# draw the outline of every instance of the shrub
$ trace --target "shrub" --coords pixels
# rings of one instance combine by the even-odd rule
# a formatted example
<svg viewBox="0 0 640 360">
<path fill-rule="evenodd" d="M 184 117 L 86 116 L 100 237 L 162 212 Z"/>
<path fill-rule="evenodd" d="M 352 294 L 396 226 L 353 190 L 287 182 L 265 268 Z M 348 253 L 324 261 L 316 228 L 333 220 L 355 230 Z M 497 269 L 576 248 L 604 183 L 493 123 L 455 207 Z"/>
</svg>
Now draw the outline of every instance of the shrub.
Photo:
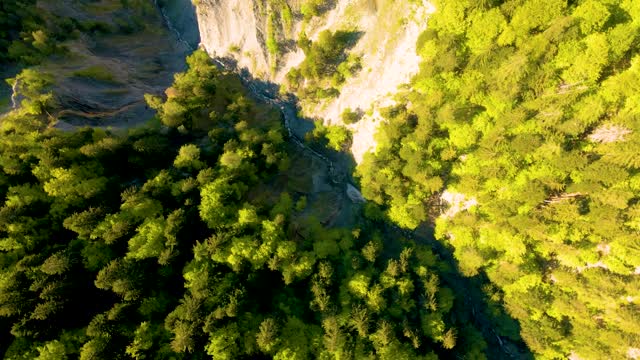
<svg viewBox="0 0 640 360">
<path fill-rule="evenodd" d="M 78 71 L 74 72 L 73 76 L 92 79 L 97 81 L 108 82 L 112 83 L 116 81 L 113 75 L 108 68 L 102 65 L 94 65 Z"/>
<path fill-rule="evenodd" d="M 349 108 L 346 108 L 341 115 L 341 116 L 343 123 L 348 124 L 346 125 L 351 124 L 358 122 L 360 120 L 361 116 L 358 111 L 356 112 Z"/>
</svg>

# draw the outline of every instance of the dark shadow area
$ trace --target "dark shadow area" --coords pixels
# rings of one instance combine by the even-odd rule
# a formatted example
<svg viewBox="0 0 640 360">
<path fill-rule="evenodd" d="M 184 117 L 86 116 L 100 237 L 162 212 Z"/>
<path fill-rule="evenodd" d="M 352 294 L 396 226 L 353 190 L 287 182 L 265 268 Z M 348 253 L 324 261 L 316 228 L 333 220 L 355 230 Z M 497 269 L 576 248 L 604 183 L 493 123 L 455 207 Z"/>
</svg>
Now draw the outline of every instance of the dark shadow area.
<svg viewBox="0 0 640 360">
<path fill-rule="evenodd" d="M 281 53 L 285 53 L 295 52 L 298 48 L 296 40 L 290 39 L 284 39 L 286 40 L 279 41 L 278 44 L 281 50 Z"/>
<path fill-rule="evenodd" d="M 355 188 L 354 181 L 351 175 L 354 171 L 356 164 L 351 154 L 343 152 L 334 151 L 320 146 L 309 144 L 305 139 L 305 135 L 314 129 L 314 119 L 307 118 L 300 116 L 297 98 L 293 94 L 280 95 L 280 85 L 254 78 L 247 68 L 238 69 L 236 60 L 230 58 L 214 58 L 220 68 L 233 71 L 239 75 L 243 85 L 249 90 L 250 95 L 257 101 L 269 104 L 279 109 L 282 115 L 282 120 L 285 125 L 292 154 L 296 154 L 292 160 L 292 169 L 288 170 L 289 181 L 298 182 L 292 177 L 303 177 L 311 179 L 310 191 L 304 194 L 310 202 L 330 203 L 334 211 L 326 216 L 318 216 L 324 225 L 339 227 L 346 227 L 354 223 L 356 214 L 361 213 L 362 203 L 353 200 L 347 191 L 350 185 Z M 318 210 L 323 213 L 327 208 L 318 204 Z"/>
<path fill-rule="evenodd" d="M 520 336 L 520 326 L 518 321 L 510 316 L 501 303 L 491 299 L 491 294 L 487 294 L 486 288 L 491 283 L 484 271 L 473 277 L 466 277 L 457 269 L 457 261 L 453 255 L 453 249 L 435 238 L 433 224 L 424 224 L 414 231 L 402 230 L 403 235 L 415 242 L 430 246 L 439 259 L 443 261 L 449 266 L 445 269 L 441 269 L 440 276 L 444 285 L 452 289 L 455 295 L 455 301 L 453 315 L 457 317 L 456 322 L 463 324 L 471 324 L 481 331 L 488 346 L 486 353 L 489 359 L 534 359 L 534 355 L 530 351 Z"/>
<path fill-rule="evenodd" d="M 237 69 L 237 62 L 231 58 L 219 58 L 215 60 L 219 65 L 223 65 L 225 69 L 233 69 L 239 74 L 243 84 L 248 88 L 253 96 L 258 100 L 266 102 L 279 108 L 282 113 L 286 127 L 293 141 L 307 148 L 317 156 L 326 158 L 326 161 L 333 163 L 333 168 L 331 176 L 333 184 L 344 183 L 348 182 L 354 184 L 354 180 L 352 175 L 355 170 L 356 163 L 351 153 L 341 152 L 312 144 L 308 144 L 305 140 L 305 135 L 314 129 L 314 119 L 303 117 L 300 114 L 300 110 L 297 97 L 290 93 L 284 95 L 280 95 L 280 85 L 259 79 L 255 79 L 247 68 Z"/>
<path fill-rule="evenodd" d="M 466 335 L 471 342 L 472 333 L 465 332 L 465 325 L 472 325 L 479 330 L 487 344 L 486 353 L 489 359 L 534 359 L 533 355 L 520 337 L 520 327 L 518 322 L 507 314 L 501 303 L 492 299 L 491 294 L 487 294 L 490 282 L 485 273 L 472 277 L 465 277 L 458 270 L 452 249 L 435 238 L 433 224 L 424 224 L 415 231 L 401 229 L 383 215 L 383 209 L 372 203 L 365 205 L 354 202 L 351 206 L 347 206 L 354 216 L 362 216 L 363 212 L 372 210 L 380 215 L 377 220 L 368 219 L 384 230 L 384 234 L 386 257 L 399 251 L 405 241 L 429 246 L 437 258 L 445 264 L 439 271 L 441 284 L 453 290 L 455 297 L 454 307 L 449 320 L 459 328 L 458 341 L 464 345 Z M 314 129 L 314 120 L 299 116 L 298 98 L 291 94 L 280 95 L 280 85 L 254 78 L 247 68 L 238 69 L 236 60 L 229 58 L 213 59 L 218 65 L 227 70 L 232 70 L 238 73 L 243 83 L 255 99 L 270 104 L 279 108 L 290 136 L 290 141 L 314 157 L 325 159 L 329 173 L 327 177 L 331 180 L 334 189 L 345 193 L 348 184 L 354 185 L 358 182 L 352 177 L 357 163 L 350 153 L 336 151 L 305 142 L 305 134 Z M 349 223 L 339 221 L 328 224 L 332 226 L 349 226 Z M 342 201 L 350 201 L 346 195 Z"/>
<path fill-rule="evenodd" d="M 334 37 L 338 43 L 343 45 L 347 49 L 351 48 L 357 44 L 357 43 L 364 34 L 364 31 L 349 31 L 339 30 L 334 33 Z"/>
<path fill-rule="evenodd" d="M 176 36 L 188 44 L 190 49 L 196 49 L 200 41 L 200 36 L 197 18 L 196 8 L 193 4 L 191 0 L 158 0 L 158 4 L 166 21 L 168 22 L 170 29 L 174 31 Z"/>
<path fill-rule="evenodd" d="M 335 8 L 337 4 L 337 0 L 324 0 L 321 5 L 317 8 L 320 15 L 331 10 Z"/>
</svg>

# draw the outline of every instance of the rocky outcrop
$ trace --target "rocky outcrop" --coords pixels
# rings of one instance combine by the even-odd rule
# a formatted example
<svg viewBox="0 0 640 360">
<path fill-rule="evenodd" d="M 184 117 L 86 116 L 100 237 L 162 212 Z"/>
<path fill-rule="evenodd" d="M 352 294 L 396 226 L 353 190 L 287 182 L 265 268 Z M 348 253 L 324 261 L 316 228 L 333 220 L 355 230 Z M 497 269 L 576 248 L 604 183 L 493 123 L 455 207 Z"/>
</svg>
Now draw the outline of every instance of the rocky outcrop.
<svg viewBox="0 0 640 360">
<path fill-rule="evenodd" d="M 189 48 L 193 49 L 197 48 L 200 42 L 200 36 L 196 14 L 196 9 L 191 0 L 171 0 L 159 2 L 163 13 L 169 20 L 167 25 L 171 27 L 171 29 L 175 31 L 180 38 L 180 40 L 185 42 Z"/>
<path fill-rule="evenodd" d="M 327 1 L 324 13 L 304 23 L 300 12 L 302 0 L 267 1 L 263 0 L 197 0 L 197 16 L 202 46 L 214 57 L 231 57 L 237 61 L 239 67 L 248 69 L 255 77 L 281 84 L 290 69 L 299 65 L 304 59 L 304 53 L 294 45 L 302 27 L 312 40 L 323 30 L 355 30 L 362 34 L 358 42 L 350 51 L 362 56 L 362 71 L 344 84 L 338 97 L 320 104 L 303 104 L 304 114 L 310 117 L 321 118 L 328 124 L 341 124 L 341 113 L 346 109 L 359 110 L 366 115 L 356 124 L 349 126 L 354 133 L 352 151 L 356 161 L 360 162 L 364 154 L 375 147 L 374 135 L 381 118 L 378 110 L 394 103 L 393 96 L 398 86 L 408 82 L 417 71 L 420 59 L 416 52 L 416 42 L 420 33 L 425 29 L 428 16 L 435 9 L 425 0 L 421 2 L 406 0 L 343 0 Z M 293 13 L 292 21 L 287 27 L 277 32 L 277 39 L 280 44 L 277 55 L 270 54 L 267 48 L 268 27 L 273 18 L 281 19 L 285 6 Z"/>
<path fill-rule="evenodd" d="M 394 95 L 398 87 L 409 82 L 419 69 L 420 58 L 416 51 L 416 43 L 419 36 L 426 28 L 428 16 L 435 10 L 428 2 L 423 1 L 421 5 L 416 5 L 417 2 L 401 1 L 376 1 L 375 12 L 359 18 L 357 27 L 364 30 L 364 34 L 352 51 L 362 55 L 362 71 L 345 83 L 337 99 L 314 109 L 327 123 L 342 124 L 341 115 L 346 108 L 366 114 L 358 123 L 348 126 L 353 131 L 353 143 L 351 151 L 356 161 L 360 164 L 365 153 L 374 149 L 376 145 L 374 137 L 378 125 L 382 120 L 379 109 L 395 104 Z"/>
<path fill-rule="evenodd" d="M 255 75 L 263 75 L 268 73 L 268 62 L 264 34 L 264 29 L 266 21 L 266 15 L 260 13 L 256 0 L 198 0 L 197 5 L 197 12 L 198 24 L 202 45 L 212 57 L 232 57 L 238 60 L 238 65 L 242 68 L 247 68 Z"/>
</svg>

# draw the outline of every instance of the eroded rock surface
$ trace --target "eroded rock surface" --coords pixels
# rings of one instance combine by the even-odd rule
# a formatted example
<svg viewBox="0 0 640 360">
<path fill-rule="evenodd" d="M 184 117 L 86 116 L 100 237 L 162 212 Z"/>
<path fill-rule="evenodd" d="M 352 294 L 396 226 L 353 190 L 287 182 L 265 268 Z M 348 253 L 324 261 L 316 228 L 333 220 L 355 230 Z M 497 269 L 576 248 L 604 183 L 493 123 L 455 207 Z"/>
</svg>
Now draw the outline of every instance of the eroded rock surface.
<svg viewBox="0 0 640 360">
<path fill-rule="evenodd" d="M 426 29 L 427 17 L 436 9 L 427 1 L 420 2 L 405 0 L 390 1 L 378 0 L 345 0 L 327 1 L 323 13 L 305 22 L 300 12 L 302 2 L 298 0 L 287 0 L 283 2 L 293 15 L 291 24 L 277 33 L 279 51 L 277 55 L 270 54 L 267 48 L 269 20 L 270 16 L 282 17 L 283 8 L 272 8 L 274 3 L 261 0 L 198 0 L 197 5 L 197 14 L 202 45 L 213 57 L 233 57 L 241 68 L 247 68 L 255 77 L 281 84 L 285 81 L 285 74 L 304 60 L 304 54 L 295 44 L 302 29 L 312 41 L 324 29 L 356 31 L 361 34 L 357 43 L 350 51 L 362 56 L 362 70 L 355 76 L 346 80 L 338 97 L 319 104 L 306 104 L 302 98 L 303 112 L 305 116 L 323 119 L 326 124 L 342 124 L 341 115 L 345 109 L 359 110 L 366 114 L 358 123 L 349 126 L 354 133 L 352 151 L 356 162 L 360 162 L 365 153 L 375 148 L 374 134 L 381 119 L 378 109 L 394 104 L 393 96 L 398 86 L 408 82 L 418 70 L 420 58 L 416 52 L 416 44 L 419 34 Z"/>
<path fill-rule="evenodd" d="M 118 0 L 110 0 L 97 3 L 90 3 L 73 0 L 38 4 L 53 15 L 70 18 L 79 23 L 96 23 L 109 30 L 82 34 L 62 44 L 67 50 L 67 55 L 51 58 L 41 65 L 39 69 L 54 76 L 54 86 L 52 90 L 58 105 L 56 112 L 52 114 L 58 121 L 57 128 L 68 129 L 85 125 L 119 128 L 132 127 L 147 121 L 155 114 L 144 102 L 144 94 L 161 94 L 173 81 L 173 75 L 186 69 L 185 58 L 200 43 L 194 7 L 189 0 L 179 0 L 167 2 L 166 7 L 159 11 L 161 3 L 149 2 L 142 8 L 127 8 Z M 171 23 L 175 28 L 168 28 L 165 17 L 171 18 Z"/>
</svg>

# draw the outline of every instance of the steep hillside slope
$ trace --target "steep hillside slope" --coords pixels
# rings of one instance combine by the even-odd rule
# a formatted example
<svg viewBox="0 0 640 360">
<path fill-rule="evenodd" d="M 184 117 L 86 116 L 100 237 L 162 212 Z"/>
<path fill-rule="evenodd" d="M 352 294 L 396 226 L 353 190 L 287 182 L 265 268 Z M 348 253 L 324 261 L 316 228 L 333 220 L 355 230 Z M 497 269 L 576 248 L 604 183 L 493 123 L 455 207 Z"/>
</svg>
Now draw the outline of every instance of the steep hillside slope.
<svg viewBox="0 0 640 360">
<path fill-rule="evenodd" d="M 352 152 L 358 163 L 362 158 L 363 154 L 375 145 L 373 138 L 380 117 L 378 109 L 393 103 L 392 95 L 398 86 L 407 82 L 418 70 L 419 58 L 415 50 L 416 39 L 426 26 L 425 20 L 434 9 L 427 1 L 343 0 L 324 2 L 285 0 L 199 0 L 196 5 L 202 44 L 209 54 L 216 57 L 229 57 L 237 60 L 239 68 L 246 68 L 255 76 L 287 87 L 300 86 L 287 81 L 287 74 L 305 60 L 305 53 L 300 46 L 300 41 L 307 38 L 315 42 L 324 30 L 348 32 L 354 34 L 356 41 L 347 52 L 359 58 L 359 71 L 355 71 L 341 83 L 334 96 L 316 100 L 302 95 L 301 100 L 305 116 L 323 119 L 328 124 L 342 124 L 341 114 L 348 109 L 361 114 L 362 118 L 358 123 L 348 126 L 354 131 Z M 304 87 L 308 82 L 299 81 Z"/>
<path fill-rule="evenodd" d="M 187 1 L 166 3 L 161 2 L 105 0 L 90 2 L 76 0 L 42 1 L 34 3 L 30 11 L 35 20 L 27 20 L 26 29 L 9 47 L 7 63 L 2 65 L 3 69 L 0 74 L 12 78 L 19 68 L 26 66 L 48 78 L 51 85 L 53 107 L 49 114 L 51 123 L 65 129 L 86 125 L 95 126 L 129 127 L 139 125 L 152 117 L 154 113 L 144 102 L 144 94 L 161 94 L 171 83 L 174 74 L 185 69 L 185 56 L 197 46 L 199 39 L 193 6 Z M 167 5 L 163 15 L 172 17 L 183 34 L 179 35 L 165 29 L 165 21 L 158 7 Z M 10 101 L 9 87 L 0 90 L 0 109 L 6 108 Z M 19 81 L 13 87 L 18 93 L 27 91 Z"/>
<path fill-rule="evenodd" d="M 359 170 L 364 197 L 381 205 L 393 221 L 407 228 L 416 228 L 442 207 L 443 200 L 454 205 L 435 221 L 436 238 L 453 248 L 461 272 L 471 277 L 488 277 L 492 285 L 486 288 L 520 322 L 522 337 L 540 359 L 636 359 L 640 357 L 640 174 L 640 115 L 638 108 L 640 70 L 640 2 L 633 0 L 611 1 L 515 0 L 477 3 L 464 0 L 439 0 L 426 32 L 420 38 L 421 70 L 405 93 L 405 102 L 386 114 L 388 118 L 380 128 L 376 156 L 366 156 Z"/>
<path fill-rule="evenodd" d="M 21 84 L 31 90 L 23 105 L 0 121 L 0 306 L 0 357 L 9 360 L 36 359 L 398 359 L 479 358 L 488 346 L 472 322 L 440 272 L 448 267 L 429 246 L 408 241 L 386 229 L 384 223 L 355 213 L 347 228 L 331 226 L 336 209 L 306 192 L 316 181 L 312 173 L 299 170 L 314 160 L 289 143 L 278 109 L 255 101 L 237 74 L 221 70 L 204 51 L 197 51 L 187 58 L 188 71 L 178 74 L 166 97 L 146 97 L 162 124 L 114 132 L 93 127 L 65 132 L 50 128 L 44 112 L 48 111 L 46 87 L 36 79 L 21 79 Z"/>
</svg>

